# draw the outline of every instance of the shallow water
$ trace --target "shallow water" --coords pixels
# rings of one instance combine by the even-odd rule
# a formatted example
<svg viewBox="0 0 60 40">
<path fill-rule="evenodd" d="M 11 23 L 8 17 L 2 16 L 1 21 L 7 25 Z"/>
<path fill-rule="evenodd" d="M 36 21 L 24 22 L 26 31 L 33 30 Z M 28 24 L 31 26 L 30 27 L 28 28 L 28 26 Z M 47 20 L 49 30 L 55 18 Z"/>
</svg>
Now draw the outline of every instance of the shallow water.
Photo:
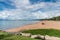
<svg viewBox="0 0 60 40">
<path fill-rule="evenodd" d="M 22 26 L 29 24 L 39 22 L 37 21 L 0 21 L 0 30 L 4 30 L 14 28 Z"/>
</svg>

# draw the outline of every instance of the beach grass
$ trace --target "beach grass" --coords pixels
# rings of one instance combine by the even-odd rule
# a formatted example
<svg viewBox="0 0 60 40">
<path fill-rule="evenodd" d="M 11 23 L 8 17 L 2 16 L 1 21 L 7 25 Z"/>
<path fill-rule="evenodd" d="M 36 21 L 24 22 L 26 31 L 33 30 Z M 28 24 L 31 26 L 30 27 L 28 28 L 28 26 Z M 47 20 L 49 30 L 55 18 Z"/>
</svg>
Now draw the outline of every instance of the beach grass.
<svg viewBox="0 0 60 40">
<path fill-rule="evenodd" d="M 30 33 L 34 35 L 39 35 L 37 34 L 43 35 L 47 35 L 51 36 L 60 37 L 60 30 L 52 29 L 37 29 L 33 30 L 27 30 L 22 32 L 25 33 Z"/>
</svg>

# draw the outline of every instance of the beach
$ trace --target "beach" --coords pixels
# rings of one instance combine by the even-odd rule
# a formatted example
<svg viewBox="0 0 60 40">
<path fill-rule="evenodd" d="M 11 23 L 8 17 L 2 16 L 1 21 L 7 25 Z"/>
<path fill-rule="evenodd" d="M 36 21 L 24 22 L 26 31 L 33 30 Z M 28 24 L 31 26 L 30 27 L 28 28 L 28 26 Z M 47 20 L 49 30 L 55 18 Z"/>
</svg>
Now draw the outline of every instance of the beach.
<svg viewBox="0 0 60 40">
<path fill-rule="evenodd" d="M 39 29 L 56 29 L 60 30 L 60 21 L 41 21 L 36 23 L 25 25 L 21 27 L 14 28 L 5 30 L 7 32 L 18 32 L 26 30 Z"/>
</svg>

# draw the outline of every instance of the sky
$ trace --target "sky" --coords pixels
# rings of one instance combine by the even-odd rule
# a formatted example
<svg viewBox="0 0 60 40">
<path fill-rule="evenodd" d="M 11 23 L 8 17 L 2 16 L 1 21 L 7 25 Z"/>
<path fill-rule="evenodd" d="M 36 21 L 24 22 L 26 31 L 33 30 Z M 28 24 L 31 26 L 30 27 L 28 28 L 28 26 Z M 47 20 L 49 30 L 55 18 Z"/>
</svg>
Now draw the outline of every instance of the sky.
<svg viewBox="0 0 60 40">
<path fill-rule="evenodd" d="M 42 19 L 49 18 L 57 16 L 60 16 L 60 0 L 0 0 L 0 19 Z"/>
</svg>

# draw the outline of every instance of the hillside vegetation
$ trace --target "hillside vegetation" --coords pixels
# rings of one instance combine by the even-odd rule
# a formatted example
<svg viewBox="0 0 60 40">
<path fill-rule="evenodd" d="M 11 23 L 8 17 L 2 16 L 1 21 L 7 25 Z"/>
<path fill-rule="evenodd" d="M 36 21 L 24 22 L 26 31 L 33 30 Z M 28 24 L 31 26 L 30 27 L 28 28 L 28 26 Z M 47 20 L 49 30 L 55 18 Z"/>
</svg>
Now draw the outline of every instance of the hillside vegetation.
<svg viewBox="0 0 60 40">
<path fill-rule="evenodd" d="M 47 19 L 43 19 L 46 20 L 51 20 L 56 21 L 60 21 L 60 16 L 56 16 L 58 17 L 54 17 Z"/>
</svg>

